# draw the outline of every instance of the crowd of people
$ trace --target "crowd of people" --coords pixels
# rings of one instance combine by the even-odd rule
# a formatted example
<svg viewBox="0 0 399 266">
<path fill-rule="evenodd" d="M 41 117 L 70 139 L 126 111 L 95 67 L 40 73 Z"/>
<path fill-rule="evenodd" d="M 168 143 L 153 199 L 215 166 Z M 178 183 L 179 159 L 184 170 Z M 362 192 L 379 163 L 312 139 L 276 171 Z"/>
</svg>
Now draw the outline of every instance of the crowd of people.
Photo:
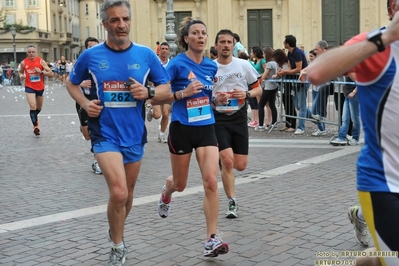
<svg viewBox="0 0 399 266">
<path fill-rule="evenodd" d="M 314 48 L 306 54 L 297 45 L 296 36 L 285 35 L 284 49 L 252 47 L 249 55 L 238 35 L 227 29 L 220 30 L 211 49 L 211 59 L 203 56 L 208 40 L 207 27 L 203 21 L 187 17 L 180 23 L 178 44 L 186 51 L 170 59 L 168 42 L 157 43 L 156 53 L 149 48 L 130 41 L 131 7 L 128 0 L 113 1 L 105 0 L 101 8 L 101 20 L 108 33 L 107 40 L 101 44 L 94 38 L 88 38 L 85 43 L 86 49 L 74 64 L 63 57 L 55 64 L 50 65 L 38 56 L 35 46 L 28 46 L 26 59 L 21 62 L 18 75 L 25 81 L 25 90 L 30 109 L 30 117 L 35 135 L 40 135 L 38 115 L 43 107 L 44 76 L 52 77 L 57 74 L 75 101 L 82 134 L 91 142 L 94 155 L 93 171 L 103 174 L 109 189 L 109 198 L 107 212 L 109 227 L 106 234 L 111 246 L 108 265 L 121 265 L 126 261 L 128 249 L 123 237 L 125 221 L 133 206 L 133 193 L 138 178 L 147 140 L 145 121 L 161 117 L 158 136 L 159 143 L 167 143 L 170 153 L 171 171 L 161 189 L 158 207 L 159 217 L 166 218 L 171 215 L 172 195 L 185 189 L 188 181 L 190 160 L 194 150 L 205 192 L 203 203 L 206 231 L 203 255 L 209 258 L 229 253 L 229 246 L 218 233 L 219 197 L 217 179 L 219 168 L 227 201 L 226 218 L 238 218 L 238 203 L 235 186 L 234 170 L 244 171 L 248 163 L 249 141 L 248 126 L 263 132 L 278 121 L 275 100 L 279 85 L 272 80 L 282 78 L 291 80 L 281 88 L 286 118 L 284 131 L 299 135 L 304 133 L 307 118 L 319 127 L 311 136 L 321 136 L 326 134 L 324 121 L 328 96 L 335 95 L 336 107 L 342 106 L 342 125 L 337 139 L 330 143 L 334 145 L 355 145 L 359 142 L 360 126 L 359 102 L 362 113 L 372 113 L 363 120 L 368 141 L 362 152 L 358 164 L 358 188 L 362 207 L 355 206 L 348 209 L 348 217 L 354 225 L 356 240 L 364 246 L 370 245 L 366 219 L 378 250 L 398 250 L 397 212 L 388 213 L 390 208 L 396 210 L 398 203 L 397 157 L 390 137 L 399 138 L 393 127 L 396 113 L 394 97 L 386 94 L 394 80 L 396 69 L 387 58 L 397 51 L 399 15 L 393 16 L 399 6 L 399 0 L 388 0 L 389 17 L 394 18 L 392 29 L 382 29 L 374 35 L 363 34 L 353 38 L 343 47 L 333 49 L 323 40 L 316 43 Z M 344 75 L 346 83 L 342 92 L 330 81 Z M 399 258 L 381 259 L 382 265 L 397 265 Z M 309 89 L 313 99 L 312 110 L 308 108 L 306 101 Z M 251 122 L 247 121 L 247 105 L 251 107 Z M 382 100 L 383 106 L 372 101 L 374 96 Z M 373 74 L 375 66 L 388 66 L 379 68 L 380 73 Z M 333 59 L 340 67 L 328 65 Z M 386 126 L 386 131 L 378 131 L 382 126 Z M 353 137 L 347 140 L 348 131 Z M 373 93 L 375 87 L 380 89 Z"/>
</svg>

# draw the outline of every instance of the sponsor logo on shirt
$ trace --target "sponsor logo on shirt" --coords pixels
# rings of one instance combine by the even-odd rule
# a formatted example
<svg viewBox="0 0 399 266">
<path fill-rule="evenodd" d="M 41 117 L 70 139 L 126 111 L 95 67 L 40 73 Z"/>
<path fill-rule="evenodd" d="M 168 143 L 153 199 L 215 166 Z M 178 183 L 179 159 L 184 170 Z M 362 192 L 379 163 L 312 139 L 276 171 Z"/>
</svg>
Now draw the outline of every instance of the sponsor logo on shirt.
<svg viewBox="0 0 399 266">
<path fill-rule="evenodd" d="M 106 61 L 101 61 L 99 64 L 99 68 L 104 71 L 108 69 L 109 67 L 109 63 Z"/>
<path fill-rule="evenodd" d="M 140 65 L 139 64 L 135 64 L 131 65 L 127 64 L 127 66 L 128 70 L 135 69 L 140 69 Z"/>
<path fill-rule="evenodd" d="M 122 91 L 128 91 L 128 90 L 125 85 L 123 81 L 104 81 L 103 86 L 104 90 Z"/>
<path fill-rule="evenodd" d="M 200 97 L 202 98 L 191 99 L 187 100 L 187 106 L 188 108 L 201 106 L 208 105 L 209 105 L 210 101 L 209 103 L 209 97 Z"/>
<path fill-rule="evenodd" d="M 191 70 L 188 76 L 188 80 L 190 81 L 194 81 L 192 80 L 196 79 L 196 76 Z"/>
</svg>

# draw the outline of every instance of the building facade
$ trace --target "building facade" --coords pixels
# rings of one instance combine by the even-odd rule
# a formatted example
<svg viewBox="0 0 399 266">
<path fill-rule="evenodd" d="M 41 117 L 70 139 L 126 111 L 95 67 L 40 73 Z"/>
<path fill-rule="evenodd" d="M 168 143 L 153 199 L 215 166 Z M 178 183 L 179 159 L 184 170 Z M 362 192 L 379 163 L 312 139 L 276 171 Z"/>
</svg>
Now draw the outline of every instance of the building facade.
<svg viewBox="0 0 399 266">
<path fill-rule="evenodd" d="M 0 62 L 13 61 L 13 39 L 9 26 L 14 25 L 16 29 L 15 42 L 18 63 L 26 57 L 26 47 L 33 44 L 37 49 L 38 55 L 47 61 L 58 59 L 63 55 L 67 59 L 76 59 L 83 49 L 85 39 L 88 33 L 93 35 L 92 37 L 104 36 L 104 32 L 103 28 L 98 26 L 102 24 L 97 15 L 103 0 L 1 0 L 0 5 L 2 20 L 0 26 Z"/>
<path fill-rule="evenodd" d="M 297 37 L 297 46 L 303 45 L 307 51 L 311 49 L 317 41 L 324 39 L 333 45 L 339 45 L 359 32 L 370 30 L 389 24 L 387 15 L 386 0 L 250 0 L 130 0 L 132 11 L 131 40 L 155 49 L 157 41 L 164 42 L 166 31 L 166 14 L 168 3 L 173 5 L 175 17 L 175 32 L 179 23 L 186 15 L 204 21 L 207 26 L 209 38 L 208 43 L 208 50 L 213 44 L 216 33 L 221 29 L 230 29 L 241 37 L 241 41 L 248 50 L 253 46 L 283 48 L 284 35 L 291 34 Z M 10 25 L 31 26 L 31 28 L 16 30 L 15 43 L 18 63 L 26 57 L 26 45 L 36 45 L 39 55 L 48 61 L 59 59 L 62 55 L 71 60 L 76 59 L 84 48 L 84 40 L 89 36 L 102 40 L 106 39 L 106 32 L 102 26 L 100 15 L 100 7 L 104 0 L 0 0 L 1 19 L 0 24 L 0 62 L 13 61 L 13 38 L 9 29 Z"/>
<path fill-rule="evenodd" d="M 283 48 L 284 35 L 291 34 L 297 37 L 297 46 L 303 45 L 307 51 L 312 49 L 317 41 L 324 39 L 333 45 L 339 45 L 357 33 L 374 29 L 384 25 L 390 25 L 387 15 L 386 0 L 173 0 L 175 15 L 177 21 L 188 15 L 205 22 L 209 34 L 208 48 L 213 45 L 216 33 L 221 29 L 230 29 L 239 35 L 243 44 L 249 52 L 252 46 Z M 164 42 L 166 31 L 166 20 L 167 2 L 172 0 L 133 0 L 132 5 L 132 18 L 131 37 L 135 41 L 154 48 L 156 41 Z M 175 29 L 177 30 L 179 24 L 175 21 Z"/>
</svg>

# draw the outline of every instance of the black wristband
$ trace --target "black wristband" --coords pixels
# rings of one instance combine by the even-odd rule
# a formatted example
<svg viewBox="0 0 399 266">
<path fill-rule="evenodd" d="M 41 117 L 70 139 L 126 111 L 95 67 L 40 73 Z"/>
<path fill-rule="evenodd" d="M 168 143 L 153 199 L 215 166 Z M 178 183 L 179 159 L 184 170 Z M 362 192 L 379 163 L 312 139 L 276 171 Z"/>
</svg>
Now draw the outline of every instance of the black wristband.
<svg viewBox="0 0 399 266">
<path fill-rule="evenodd" d="M 146 99 L 150 99 L 154 97 L 155 95 L 155 88 L 151 86 L 147 85 L 146 88 L 147 86 L 148 94 L 148 98 Z"/>
<path fill-rule="evenodd" d="M 174 91 L 173 94 L 175 101 L 178 100 Z"/>
<path fill-rule="evenodd" d="M 367 35 L 367 40 L 374 43 L 377 47 L 378 51 L 381 52 L 385 50 L 385 46 L 381 38 L 382 34 L 381 28 L 376 30 L 372 31 Z"/>
<path fill-rule="evenodd" d="M 246 91 L 246 99 L 252 98 L 251 97 L 251 96 L 249 92 L 250 91 Z"/>
</svg>

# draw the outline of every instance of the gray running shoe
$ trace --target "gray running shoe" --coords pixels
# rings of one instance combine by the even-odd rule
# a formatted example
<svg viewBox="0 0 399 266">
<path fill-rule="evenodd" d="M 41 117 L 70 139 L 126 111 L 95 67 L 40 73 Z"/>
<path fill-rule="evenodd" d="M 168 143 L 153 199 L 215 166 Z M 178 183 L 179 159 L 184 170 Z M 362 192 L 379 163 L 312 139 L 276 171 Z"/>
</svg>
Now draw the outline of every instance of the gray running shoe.
<svg viewBox="0 0 399 266">
<path fill-rule="evenodd" d="M 219 235 L 212 235 L 210 239 L 205 243 L 204 254 L 205 257 L 217 257 L 218 255 L 227 254 L 229 250 L 228 244 L 221 239 Z"/>
<path fill-rule="evenodd" d="M 317 115 L 313 115 L 312 113 L 311 117 L 316 120 L 321 121 L 319 120 L 324 120 L 324 117 L 321 116 L 316 114 Z"/>
<path fill-rule="evenodd" d="M 147 114 L 147 118 L 148 122 L 151 122 L 153 118 L 153 109 L 154 108 L 150 107 Z"/>
<path fill-rule="evenodd" d="M 94 161 L 92 164 L 92 169 L 94 173 L 99 175 L 103 173 L 102 172 L 99 166 L 97 161 Z"/>
<path fill-rule="evenodd" d="M 126 259 L 126 249 L 121 249 L 113 247 L 110 252 L 108 266 L 122 266 L 124 263 Z"/>
<path fill-rule="evenodd" d="M 107 233 L 107 237 L 108 241 L 114 244 L 115 244 L 112 239 L 111 232 L 110 233 L 110 228 L 108 228 Z M 128 250 L 126 245 L 124 241 L 124 237 L 122 235 L 122 242 L 124 246 L 125 250 L 125 259 L 127 259 L 127 252 Z"/>
<path fill-rule="evenodd" d="M 237 213 L 238 209 L 238 205 L 236 201 L 232 200 L 230 200 L 228 204 L 228 209 L 226 213 L 226 218 L 238 218 L 238 214 Z"/>
<path fill-rule="evenodd" d="M 169 217 L 168 216 L 170 212 L 170 203 L 164 203 L 162 199 L 162 195 L 165 190 L 166 190 L 166 186 L 165 185 L 162 189 L 161 195 L 158 204 L 158 209 L 159 215 L 163 218 Z"/>
<path fill-rule="evenodd" d="M 348 209 L 348 217 L 350 221 L 354 226 L 354 235 L 357 242 L 361 245 L 366 247 L 369 246 L 370 236 L 369 231 L 367 225 L 365 221 L 363 221 L 357 217 L 357 213 L 359 208 L 359 206 L 353 206 Z"/>
</svg>

